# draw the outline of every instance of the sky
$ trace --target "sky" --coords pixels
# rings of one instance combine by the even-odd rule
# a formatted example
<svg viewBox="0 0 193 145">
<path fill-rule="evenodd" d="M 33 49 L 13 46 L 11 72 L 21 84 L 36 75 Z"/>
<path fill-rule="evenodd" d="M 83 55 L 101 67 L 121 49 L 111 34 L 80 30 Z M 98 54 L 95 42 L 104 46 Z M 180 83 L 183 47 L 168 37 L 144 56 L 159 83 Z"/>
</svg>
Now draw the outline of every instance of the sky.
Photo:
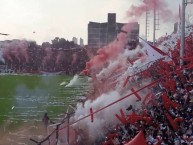
<svg viewBox="0 0 193 145">
<path fill-rule="evenodd" d="M 87 26 L 89 21 L 102 22 L 107 22 L 107 13 L 117 13 L 117 22 L 127 23 L 131 21 L 127 14 L 128 9 L 133 5 L 139 5 L 142 0 L 0 0 L 0 32 L 11 34 L 8 36 L 0 36 L 0 40 L 11 39 L 20 39 L 35 40 L 39 45 L 44 41 L 50 41 L 56 37 L 64 38 L 72 41 L 72 37 L 83 38 L 86 45 L 87 43 Z M 172 33 L 173 29 L 173 22 L 164 23 L 160 22 L 160 29 L 161 30 L 157 31 L 156 38 L 167 33 Z M 177 14 L 178 14 L 180 0 L 165 0 L 171 10 Z M 145 15 L 136 20 L 140 23 L 140 35 L 144 37 L 145 31 Z M 150 24 L 150 35 L 148 39 L 152 40 L 152 27 Z M 151 15 L 151 20 L 153 17 Z"/>
</svg>

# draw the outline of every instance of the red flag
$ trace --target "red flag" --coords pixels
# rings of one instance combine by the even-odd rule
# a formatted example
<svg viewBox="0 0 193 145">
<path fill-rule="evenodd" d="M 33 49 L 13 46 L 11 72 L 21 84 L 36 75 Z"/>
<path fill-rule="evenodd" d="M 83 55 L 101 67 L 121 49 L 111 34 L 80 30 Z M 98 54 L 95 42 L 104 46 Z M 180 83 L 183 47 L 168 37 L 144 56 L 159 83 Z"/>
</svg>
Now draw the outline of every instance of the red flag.
<svg viewBox="0 0 193 145">
<path fill-rule="evenodd" d="M 117 137 L 119 135 L 116 133 L 111 133 L 107 135 L 108 140 L 109 139 L 113 139 Z"/>
<path fill-rule="evenodd" d="M 125 117 L 124 113 L 122 109 L 120 109 L 121 116 L 124 117 Z"/>
<path fill-rule="evenodd" d="M 144 135 L 144 134 L 141 130 L 131 141 L 125 144 L 126 145 L 147 145 Z"/>
<path fill-rule="evenodd" d="M 131 89 L 132 93 L 139 99 L 137 100 L 141 100 L 141 96 L 132 88 Z"/>
<path fill-rule="evenodd" d="M 129 80 L 130 76 L 128 76 L 125 81 L 123 85 L 124 88 L 127 84 Z"/>
<path fill-rule="evenodd" d="M 162 55 L 164 56 L 165 55 L 166 57 L 167 54 L 160 49 L 150 44 L 145 40 L 143 38 L 139 37 L 139 38 L 145 42 L 152 48 L 157 52 Z"/>
<path fill-rule="evenodd" d="M 168 55 L 160 49 L 148 43 L 152 48 L 162 55 Z"/>
<path fill-rule="evenodd" d="M 175 118 L 174 121 L 176 124 L 179 123 L 183 122 L 185 120 L 181 117 L 177 117 L 179 118 Z"/>
<path fill-rule="evenodd" d="M 170 87 L 172 92 L 175 92 L 176 88 L 176 84 L 174 80 L 172 78 L 169 82 L 169 84 L 172 86 Z"/>
<path fill-rule="evenodd" d="M 170 100 L 170 104 L 173 109 L 179 108 L 181 106 L 179 104 Z"/>
<path fill-rule="evenodd" d="M 126 119 L 121 117 L 117 114 L 114 116 L 118 117 L 116 118 L 120 120 L 118 121 L 121 121 L 122 124 L 127 124 L 127 120 Z"/>
<path fill-rule="evenodd" d="M 127 121 L 124 114 L 123 110 L 121 108 L 120 112 L 121 114 L 121 118 L 118 114 L 114 115 L 124 124 L 127 124 Z"/>
<path fill-rule="evenodd" d="M 169 90 L 170 86 L 168 83 L 169 82 L 162 82 L 163 87 L 167 90 Z"/>
<path fill-rule="evenodd" d="M 135 123 L 137 120 L 137 114 L 134 112 L 133 111 L 131 115 L 128 115 L 128 119 L 131 124 Z"/>
<path fill-rule="evenodd" d="M 150 117 L 145 116 L 147 115 L 138 115 L 134 112 L 130 115 L 128 115 L 128 122 L 132 124 L 136 122 L 137 121 L 143 120 L 144 121 L 148 124 L 150 124 L 152 122 L 152 118 Z"/>
<path fill-rule="evenodd" d="M 144 120 L 147 124 L 147 125 L 151 124 L 153 119 L 150 117 L 143 117 L 142 120 Z"/>
<path fill-rule="evenodd" d="M 167 73 L 165 70 L 161 69 L 157 69 L 158 73 L 162 75 L 166 75 Z"/>
<path fill-rule="evenodd" d="M 150 93 L 147 94 L 144 99 L 142 103 L 142 104 L 147 105 L 150 100 L 150 99 L 152 95 L 151 91 Z"/>
<path fill-rule="evenodd" d="M 165 93 L 161 96 L 162 98 L 162 99 L 165 109 L 168 110 L 170 106 L 171 107 L 174 109 L 175 109 L 179 107 L 179 104 L 175 103 L 177 102 L 172 102 L 167 96 Z"/>
<path fill-rule="evenodd" d="M 173 120 L 171 116 L 167 113 L 165 113 L 166 118 L 167 118 L 171 125 L 175 132 L 176 130 L 177 132 L 178 127 L 174 121 Z"/>
</svg>

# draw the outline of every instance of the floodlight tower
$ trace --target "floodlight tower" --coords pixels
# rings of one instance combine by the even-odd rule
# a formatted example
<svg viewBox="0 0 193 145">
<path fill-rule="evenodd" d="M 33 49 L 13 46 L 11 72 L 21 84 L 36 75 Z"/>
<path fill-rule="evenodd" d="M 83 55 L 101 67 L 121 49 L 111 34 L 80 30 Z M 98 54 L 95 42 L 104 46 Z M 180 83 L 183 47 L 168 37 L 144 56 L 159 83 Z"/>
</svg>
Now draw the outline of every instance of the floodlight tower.
<svg viewBox="0 0 193 145">
<path fill-rule="evenodd" d="M 154 13 L 153 11 L 154 15 L 153 13 L 154 17 L 154 18 L 153 22 L 154 20 L 153 28 L 153 45 L 155 45 L 156 34 L 156 30 L 159 30 L 159 24 L 160 26 L 159 21 L 159 12 L 158 7 L 156 3 L 156 0 L 154 0 Z"/>
<path fill-rule="evenodd" d="M 146 9 L 146 23 L 145 36 L 146 42 L 147 40 L 147 39 L 149 35 L 149 15 L 150 13 L 147 6 Z"/>
<path fill-rule="evenodd" d="M 154 19 L 153 32 L 153 45 L 155 45 L 155 38 L 156 24 L 156 14 L 155 1 L 154 4 Z"/>
</svg>

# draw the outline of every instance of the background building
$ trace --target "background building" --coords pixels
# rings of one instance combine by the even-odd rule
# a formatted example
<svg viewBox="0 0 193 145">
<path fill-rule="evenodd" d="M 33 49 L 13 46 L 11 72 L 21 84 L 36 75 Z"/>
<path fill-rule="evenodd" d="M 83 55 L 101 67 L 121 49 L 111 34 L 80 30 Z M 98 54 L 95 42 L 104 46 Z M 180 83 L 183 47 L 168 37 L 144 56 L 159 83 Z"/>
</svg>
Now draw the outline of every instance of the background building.
<svg viewBox="0 0 193 145">
<path fill-rule="evenodd" d="M 174 24 L 174 33 L 177 33 L 179 25 L 178 26 L 178 22 L 177 22 L 175 23 Z"/>
<path fill-rule="evenodd" d="M 73 37 L 72 40 L 74 43 L 74 44 L 78 44 L 78 39 L 75 37 Z"/>
<path fill-rule="evenodd" d="M 81 47 L 84 46 L 84 41 L 81 37 L 80 39 L 80 45 Z"/>
<path fill-rule="evenodd" d="M 116 14 L 114 13 L 108 13 L 108 22 L 101 23 L 95 22 L 89 22 L 88 27 L 88 46 L 94 48 L 98 48 L 102 47 L 106 45 L 115 39 L 116 39 L 117 34 L 126 23 L 117 23 L 116 20 Z M 131 23 L 132 25 L 134 24 L 133 30 L 127 35 L 130 37 L 139 39 L 137 38 L 139 37 L 135 37 L 139 35 L 139 25 L 136 21 L 135 23 Z"/>
</svg>

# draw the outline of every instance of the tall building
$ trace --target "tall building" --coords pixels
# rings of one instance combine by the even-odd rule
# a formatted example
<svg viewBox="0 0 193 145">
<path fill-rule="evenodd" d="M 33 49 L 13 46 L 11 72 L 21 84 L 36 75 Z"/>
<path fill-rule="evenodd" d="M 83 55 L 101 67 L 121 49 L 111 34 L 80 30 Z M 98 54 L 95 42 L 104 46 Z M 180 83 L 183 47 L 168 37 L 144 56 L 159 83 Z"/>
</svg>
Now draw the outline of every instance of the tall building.
<svg viewBox="0 0 193 145">
<path fill-rule="evenodd" d="M 82 38 L 80 38 L 80 46 L 84 46 L 84 42 Z"/>
<path fill-rule="evenodd" d="M 178 26 L 178 22 L 177 22 L 175 23 L 174 24 L 174 33 L 177 33 L 179 25 Z"/>
<path fill-rule="evenodd" d="M 89 46 L 93 48 L 99 48 L 104 46 L 111 42 L 115 39 L 116 39 L 117 34 L 126 23 L 117 23 L 116 20 L 116 14 L 114 13 L 108 13 L 108 22 L 101 23 L 95 22 L 89 22 L 88 27 L 88 46 Z M 139 34 L 139 25 L 136 21 L 135 23 L 132 23 L 132 25 L 134 24 L 135 26 L 129 35 L 129 37 L 133 37 L 133 35 L 138 36 Z M 138 40 L 138 37 L 137 38 Z"/>
<path fill-rule="evenodd" d="M 74 44 L 78 44 L 78 39 L 75 37 L 73 37 L 72 40 L 74 43 Z"/>
</svg>

